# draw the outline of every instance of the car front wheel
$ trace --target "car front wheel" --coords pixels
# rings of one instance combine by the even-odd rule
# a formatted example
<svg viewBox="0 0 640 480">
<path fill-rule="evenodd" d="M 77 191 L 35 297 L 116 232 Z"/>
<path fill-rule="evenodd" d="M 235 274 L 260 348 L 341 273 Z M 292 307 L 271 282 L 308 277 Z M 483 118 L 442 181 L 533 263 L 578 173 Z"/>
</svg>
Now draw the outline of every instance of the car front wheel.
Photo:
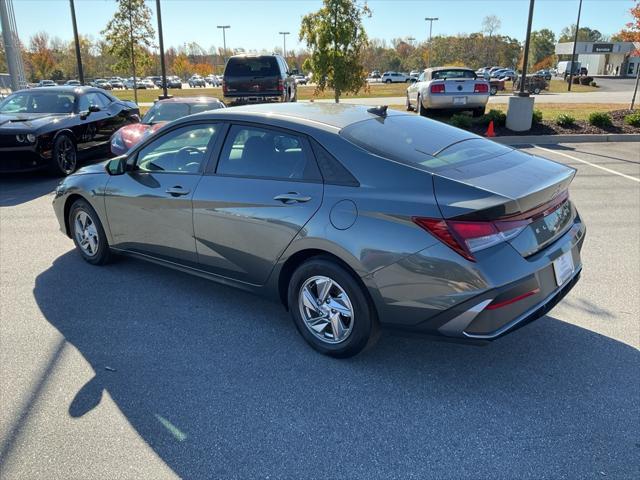
<svg viewBox="0 0 640 480">
<path fill-rule="evenodd" d="M 104 230 L 96 212 L 87 201 L 81 199 L 74 202 L 69 211 L 68 222 L 70 232 L 76 247 L 85 261 L 94 265 L 102 265 L 108 262 L 110 258 L 110 251 L 107 239 Z"/>
<path fill-rule="evenodd" d="M 315 350 L 330 356 L 344 358 L 353 356 L 375 343 L 378 337 L 378 324 L 375 312 L 363 288 L 350 272 L 329 258 L 317 257 L 304 263 L 295 271 L 290 280 L 288 292 L 288 305 L 297 329 L 303 337 Z"/>
<path fill-rule="evenodd" d="M 75 171 L 77 167 L 77 152 L 75 144 L 71 138 L 67 135 L 63 134 L 58 136 L 54 142 L 50 169 L 53 174 L 65 176 L 69 175 Z"/>
</svg>

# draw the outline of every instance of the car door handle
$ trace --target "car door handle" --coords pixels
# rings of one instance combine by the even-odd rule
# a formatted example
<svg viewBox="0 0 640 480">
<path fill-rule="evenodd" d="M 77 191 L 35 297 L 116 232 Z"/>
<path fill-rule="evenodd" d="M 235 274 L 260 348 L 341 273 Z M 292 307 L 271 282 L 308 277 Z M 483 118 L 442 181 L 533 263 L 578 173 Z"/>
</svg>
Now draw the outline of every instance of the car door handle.
<svg viewBox="0 0 640 480">
<path fill-rule="evenodd" d="M 186 190 L 182 188 L 184 187 L 179 186 L 176 186 L 166 189 L 166 193 L 170 194 L 170 195 L 175 197 L 182 196 L 186 195 L 190 193 L 190 190 Z"/>
<path fill-rule="evenodd" d="M 310 201 L 312 197 L 301 195 L 296 192 L 288 192 L 288 193 L 275 196 L 273 199 L 277 201 L 280 201 L 285 204 L 302 203 Z"/>
</svg>

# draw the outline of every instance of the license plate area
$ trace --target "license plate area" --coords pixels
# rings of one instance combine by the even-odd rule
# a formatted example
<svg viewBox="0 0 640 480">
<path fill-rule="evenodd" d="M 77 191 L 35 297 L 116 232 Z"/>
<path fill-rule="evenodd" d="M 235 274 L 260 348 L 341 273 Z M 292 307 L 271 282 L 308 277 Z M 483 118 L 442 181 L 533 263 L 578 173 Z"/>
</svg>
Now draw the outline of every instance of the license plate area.
<svg viewBox="0 0 640 480">
<path fill-rule="evenodd" d="M 553 261 L 553 267 L 557 286 L 561 286 L 571 277 L 575 270 L 575 266 L 573 261 L 572 252 L 568 251 Z"/>
<path fill-rule="evenodd" d="M 453 97 L 453 104 L 456 105 L 465 105 L 467 100 L 466 97 L 462 96 L 457 96 L 459 97 Z"/>
</svg>

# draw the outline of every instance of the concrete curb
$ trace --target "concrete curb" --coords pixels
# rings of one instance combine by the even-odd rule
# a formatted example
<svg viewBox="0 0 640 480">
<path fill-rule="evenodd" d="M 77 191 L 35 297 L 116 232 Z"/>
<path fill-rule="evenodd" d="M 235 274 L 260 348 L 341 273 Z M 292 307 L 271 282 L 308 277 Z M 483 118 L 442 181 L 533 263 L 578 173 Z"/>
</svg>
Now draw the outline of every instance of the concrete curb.
<svg viewBox="0 0 640 480">
<path fill-rule="evenodd" d="M 640 142 L 640 134 L 577 134 L 573 135 L 569 134 L 562 135 L 534 135 L 512 136 L 506 136 L 496 137 L 492 139 L 498 143 L 509 145 L 532 144 L 549 145 L 563 143 L 584 143 L 607 142 Z"/>
</svg>

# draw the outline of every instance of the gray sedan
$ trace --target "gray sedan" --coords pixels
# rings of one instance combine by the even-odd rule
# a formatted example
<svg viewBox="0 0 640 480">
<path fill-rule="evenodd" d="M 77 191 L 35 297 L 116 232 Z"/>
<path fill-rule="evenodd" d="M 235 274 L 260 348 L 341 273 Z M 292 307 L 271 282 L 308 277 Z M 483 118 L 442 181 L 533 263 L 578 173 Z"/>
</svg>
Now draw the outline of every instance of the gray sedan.
<svg viewBox="0 0 640 480">
<path fill-rule="evenodd" d="M 63 232 L 74 240 L 79 254 L 89 263 L 102 266 L 115 254 L 125 254 L 278 299 L 289 310 L 301 335 L 319 352 L 338 357 L 352 356 L 374 342 L 381 326 L 478 342 L 494 339 L 548 312 L 577 282 L 582 266 L 580 254 L 586 229 L 567 193 L 575 173 L 574 169 L 506 147 L 439 122 L 379 107 L 313 103 L 246 106 L 207 112 L 171 122 L 122 157 L 85 168 L 66 178 L 57 188 L 53 205 Z"/>
</svg>

